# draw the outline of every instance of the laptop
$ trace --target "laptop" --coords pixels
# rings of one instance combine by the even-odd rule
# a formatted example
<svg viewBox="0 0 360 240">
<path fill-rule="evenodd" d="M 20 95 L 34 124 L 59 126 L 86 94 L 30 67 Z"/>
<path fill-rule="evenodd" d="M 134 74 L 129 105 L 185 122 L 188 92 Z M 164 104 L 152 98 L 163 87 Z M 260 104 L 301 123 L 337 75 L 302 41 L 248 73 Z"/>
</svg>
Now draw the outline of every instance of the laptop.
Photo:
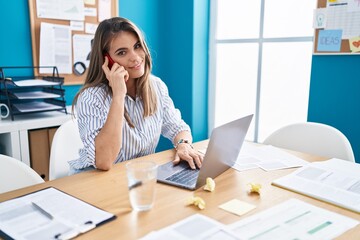
<svg viewBox="0 0 360 240">
<path fill-rule="evenodd" d="M 186 161 L 181 161 L 175 166 L 172 161 L 159 166 L 158 169 L 157 180 L 158 182 L 172 185 L 190 190 L 194 190 L 204 185 L 207 177 L 215 178 L 233 166 L 238 156 L 254 114 L 252 114 L 247 116 L 223 125 L 213 129 L 201 168 L 199 169 L 191 169 Z"/>
</svg>

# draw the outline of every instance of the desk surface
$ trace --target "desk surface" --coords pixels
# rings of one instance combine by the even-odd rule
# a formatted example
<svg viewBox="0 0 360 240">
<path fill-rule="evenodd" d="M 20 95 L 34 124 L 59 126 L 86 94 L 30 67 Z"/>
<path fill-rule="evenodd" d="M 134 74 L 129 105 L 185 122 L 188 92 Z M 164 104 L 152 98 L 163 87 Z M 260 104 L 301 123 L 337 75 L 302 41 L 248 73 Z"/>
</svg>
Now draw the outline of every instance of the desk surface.
<svg viewBox="0 0 360 240">
<path fill-rule="evenodd" d="M 139 213 L 131 209 L 128 197 L 127 181 L 125 171 L 125 164 L 119 163 L 107 172 L 97 171 L 86 172 L 37 185 L 2 194 L 0 194 L 0 202 L 37 190 L 52 186 L 64 191 L 87 202 L 116 215 L 117 219 L 101 226 L 77 238 L 78 239 L 137 239 L 154 230 L 158 230 L 196 213 L 200 213 L 225 224 L 230 224 L 280 203 L 290 198 L 295 198 L 325 209 L 342 214 L 360 221 L 360 214 L 302 195 L 271 185 L 272 180 L 290 173 L 296 169 L 290 169 L 267 172 L 260 169 L 249 170 L 241 172 L 231 169 L 216 178 L 216 188 L 214 192 L 206 192 L 201 188 L 195 191 L 191 191 L 158 183 L 155 204 L 152 210 Z M 257 208 L 241 217 L 227 212 L 218 208 L 219 205 L 235 198 L 254 204 Z M 168 150 L 163 152 L 140 158 L 153 160 L 160 164 L 172 160 L 174 156 L 174 150 Z M 206 203 L 206 209 L 202 210 L 185 204 L 187 199 L 194 195 L 202 197 Z M 261 195 L 248 195 L 246 185 L 250 182 L 262 183 L 262 190 Z M 357 239 L 360 235 L 360 225 L 341 235 L 338 239 Z M 300 153 L 290 152 L 308 161 L 320 161 L 326 159 Z M 207 146 L 207 140 L 194 144 L 199 150 Z"/>
</svg>

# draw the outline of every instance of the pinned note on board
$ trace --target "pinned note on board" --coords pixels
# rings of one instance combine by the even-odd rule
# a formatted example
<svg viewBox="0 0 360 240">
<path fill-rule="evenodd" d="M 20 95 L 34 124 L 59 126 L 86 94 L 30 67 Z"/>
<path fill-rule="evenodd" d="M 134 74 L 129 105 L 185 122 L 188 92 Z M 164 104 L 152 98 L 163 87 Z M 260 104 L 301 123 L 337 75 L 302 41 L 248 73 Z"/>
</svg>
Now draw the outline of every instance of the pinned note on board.
<svg viewBox="0 0 360 240">
<path fill-rule="evenodd" d="M 327 9 L 325 8 L 318 8 L 320 9 L 315 9 L 314 12 L 313 27 L 316 29 L 324 28 L 326 27 L 327 15 Z"/>
<path fill-rule="evenodd" d="M 317 49 L 318 52 L 324 52 L 322 51 L 333 52 L 339 52 L 341 47 L 342 35 L 342 30 L 320 30 L 319 33 Z"/>
<path fill-rule="evenodd" d="M 360 52 L 360 37 L 357 37 L 349 39 L 349 44 L 350 46 L 351 52 Z"/>
</svg>

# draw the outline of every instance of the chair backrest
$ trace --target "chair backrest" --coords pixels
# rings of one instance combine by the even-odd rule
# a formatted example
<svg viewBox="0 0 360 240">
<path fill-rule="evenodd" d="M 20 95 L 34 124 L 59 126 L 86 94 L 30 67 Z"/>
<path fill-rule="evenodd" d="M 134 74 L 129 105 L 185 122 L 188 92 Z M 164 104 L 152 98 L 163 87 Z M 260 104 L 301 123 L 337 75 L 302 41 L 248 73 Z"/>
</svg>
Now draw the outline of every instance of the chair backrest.
<svg viewBox="0 0 360 240">
<path fill-rule="evenodd" d="M 52 142 L 50 155 L 49 174 L 49 180 L 51 180 L 62 177 L 67 176 L 69 171 L 69 166 L 68 161 L 73 160 L 79 158 L 79 150 L 84 146 L 80 138 L 77 122 L 75 119 L 71 119 L 61 125 L 56 131 L 53 138 Z"/>
<path fill-rule="evenodd" d="M 40 175 L 27 165 L 19 160 L 12 157 L 0 154 L 0 193 L 6 192 L 33 185 L 44 182 Z"/>
<path fill-rule="evenodd" d="M 337 158 L 350 161 L 355 162 L 354 154 L 350 143 L 344 134 L 337 129 L 331 126 L 325 124 L 312 122 L 306 122 L 302 123 L 297 123 L 286 126 L 279 129 L 266 138 L 263 143 L 265 144 L 297 151 L 308 153 L 331 158 Z"/>
</svg>

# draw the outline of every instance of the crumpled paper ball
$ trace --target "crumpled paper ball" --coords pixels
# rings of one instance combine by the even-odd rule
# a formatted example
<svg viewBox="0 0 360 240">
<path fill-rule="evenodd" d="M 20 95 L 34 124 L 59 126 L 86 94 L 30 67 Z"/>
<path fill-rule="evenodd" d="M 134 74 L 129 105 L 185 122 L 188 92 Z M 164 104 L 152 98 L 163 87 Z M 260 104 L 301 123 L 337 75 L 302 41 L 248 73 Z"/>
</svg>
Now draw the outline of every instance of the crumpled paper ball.
<svg viewBox="0 0 360 240">
<path fill-rule="evenodd" d="M 208 177 L 206 180 L 206 185 L 204 186 L 204 190 L 212 192 L 215 190 L 215 182 L 212 178 Z"/>
<path fill-rule="evenodd" d="M 205 205 L 206 205 L 204 200 L 202 198 L 194 196 L 193 196 L 189 198 L 187 202 L 187 205 L 194 205 L 198 207 L 198 208 L 202 210 L 205 209 Z"/>
<path fill-rule="evenodd" d="M 260 195 L 260 191 L 262 186 L 260 185 L 262 184 L 256 183 L 248 183 L 249 188 L 250 186 L 249 191 L 249 193 L 256 193 Z"/>
</svg>

